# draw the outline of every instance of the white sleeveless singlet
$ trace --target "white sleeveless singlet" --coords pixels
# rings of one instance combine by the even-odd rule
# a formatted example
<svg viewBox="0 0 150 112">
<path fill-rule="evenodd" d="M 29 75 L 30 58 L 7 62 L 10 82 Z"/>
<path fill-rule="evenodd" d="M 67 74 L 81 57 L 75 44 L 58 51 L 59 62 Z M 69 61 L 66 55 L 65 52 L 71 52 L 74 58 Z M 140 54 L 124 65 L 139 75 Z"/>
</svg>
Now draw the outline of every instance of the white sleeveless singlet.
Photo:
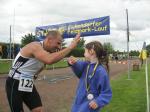
<svg viewBox="0 0 150 112">
<path fill-rule="evenodd" d="M 9 73 L 9 77 L 11 77 L 15 79 L 19 80 L 21 74 L 27 75 L 33 77 L 34 77 L 34 74 L 35 76 L 37 72 L 43 67 L 44 67 L 44 63 L 43 63 L 35 58 L 30 58 L 22 56 L 20 52 L 19 52 L 16 57 L 11 68 Z M 43 47 L 43 41 L 40 41 L 40 42 L 42 45 Z"/>
</svg>

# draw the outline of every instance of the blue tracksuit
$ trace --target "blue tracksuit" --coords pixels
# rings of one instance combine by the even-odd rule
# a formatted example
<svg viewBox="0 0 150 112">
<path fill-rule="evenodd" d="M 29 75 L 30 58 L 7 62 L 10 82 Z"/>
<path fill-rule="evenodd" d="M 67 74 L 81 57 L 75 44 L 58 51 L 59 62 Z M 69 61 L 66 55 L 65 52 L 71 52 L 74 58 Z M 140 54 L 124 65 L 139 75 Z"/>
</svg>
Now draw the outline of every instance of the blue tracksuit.
<svg viewBox="0 0 150 112">
<path fill-rule="evenodd" d="M 107 72 L 103 66 L 102 65 L 98 65 L 98 66 L 93 77 L 92 76 L 91 80 L 89 76 L 92 74 L 95 64 L 96 63 L 91 64 L 89 62 L 83 61 L 77 61 L 73 66 L 72 64 L 72 68 L 77 77 L 80 79 L 77 89 L 76 94 L 72 108 L 71 112 L 99 112 L 102 107 L 109 103 L 112 97 L 112 93 Z M 87 98 L 87 93 L 85 80 L 87 68 L 88 64 L 90 64 L 88 75 L 88 82 L 90 86 L 89 92 L 93 94 L 94 95 L 94 99 L 98 105 L 98 108 L 95 110 L 91 109 L 89 106 L 89 102 L 90 102 Z"/>
</svg>

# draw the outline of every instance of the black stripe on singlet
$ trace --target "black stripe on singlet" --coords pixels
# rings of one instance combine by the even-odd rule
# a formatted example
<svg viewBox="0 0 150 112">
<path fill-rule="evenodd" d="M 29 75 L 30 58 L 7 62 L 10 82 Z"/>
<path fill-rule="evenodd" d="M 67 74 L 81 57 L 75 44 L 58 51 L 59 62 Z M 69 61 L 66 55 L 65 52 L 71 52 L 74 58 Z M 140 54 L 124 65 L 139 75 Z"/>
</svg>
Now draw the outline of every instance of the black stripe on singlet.
<svg viewBox="0 0 150 112">
<path fill-rule="evenodd" d="M 27 58 L 23 58 L 25 57 L 20 56 L 16 61 L 14 65 L 12 66 L 10 75 L 13 77 L 14 77 L 15 73 L 17 73 L 22 74 L 17 70 L 26 63 L 29 59 Z"/>
</svg>

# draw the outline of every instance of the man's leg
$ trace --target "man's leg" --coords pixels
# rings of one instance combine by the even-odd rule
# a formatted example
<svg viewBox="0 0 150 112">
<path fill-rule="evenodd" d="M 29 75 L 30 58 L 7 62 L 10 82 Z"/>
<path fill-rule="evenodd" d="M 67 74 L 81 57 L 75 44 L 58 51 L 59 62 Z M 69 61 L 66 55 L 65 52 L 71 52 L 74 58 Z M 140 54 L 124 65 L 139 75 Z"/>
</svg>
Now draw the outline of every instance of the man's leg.
<svg viewBox="0 0 150 112">
<path fill-rule="evenodd" d="M 18 91 L 18 87 L 19 81 L 11 78 L 9 76 L 6 81 L 6 90 L 8 101 L 10 106 L 11 112 L 23 112 L 23 101 L 21 97 L 21 95 L 22 93 Z"/>
<path fill-rule="evenodd" d="M 33 109 L 32 108 L 32 112 L 43 112 L 43 108 L 41 107 L 37 107 Z"/>
<path fill-rule="evenodd" d="M 34 85 L 33 87 L 33 91 L 32 92 L 28 92 L 24 93 L 23 100 L 25 103 L 30 109 L 31 110 L 33 111 L 31 112 L 43 112 L 41 99 L 38 92 L 37 91 Z"/>
</svg>

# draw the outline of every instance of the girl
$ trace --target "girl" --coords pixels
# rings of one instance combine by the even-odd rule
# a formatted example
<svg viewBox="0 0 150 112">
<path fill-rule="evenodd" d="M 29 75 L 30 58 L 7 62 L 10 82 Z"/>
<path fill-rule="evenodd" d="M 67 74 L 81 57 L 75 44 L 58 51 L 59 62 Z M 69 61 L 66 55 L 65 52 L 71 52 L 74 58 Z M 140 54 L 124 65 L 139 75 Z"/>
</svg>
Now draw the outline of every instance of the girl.
<svg viewBox="0 0 150 112">
<path fill-rule="evenodd" d="M 80 61 L 73 57 L 71 57 L 68 59 L 68 63 L 71 65 L 73 70 L 76 75 L 80 80 L 79 81 L 78 87 L 76 93 L 75 99 L 73 104 L 71 112 L 99 112 L 102 107 L 103 107 L 110 102 L 112 95 L 111 87 L 110 87 L 108 75 L 106 68 L 102 65 L 103 60 L 105 59 L 106 53 L 104 53 L 103 47 L 100 42 L 96 41 L 95 41 L 88 43 L 85 47 L 85 52 L 84 54 L 86 61 Z"/>
</svg>

